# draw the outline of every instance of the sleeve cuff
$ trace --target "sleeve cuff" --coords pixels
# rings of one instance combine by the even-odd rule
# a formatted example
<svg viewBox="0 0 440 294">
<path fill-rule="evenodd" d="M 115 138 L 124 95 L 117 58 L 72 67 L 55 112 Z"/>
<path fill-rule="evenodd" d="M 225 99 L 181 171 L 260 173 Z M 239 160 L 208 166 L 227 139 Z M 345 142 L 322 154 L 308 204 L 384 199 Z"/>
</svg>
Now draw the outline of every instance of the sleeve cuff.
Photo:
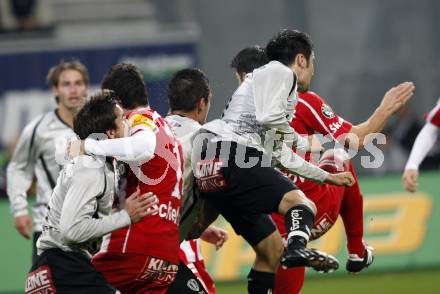
<svg viewBox="0 0 440 294">
<path fill-rule="evenodd" d="M 408 170 L 414 170 L 418 171 L 419 170 L 419 166 L 415 164 L 411 163 L 407 163 L 405 167 L 405 171 Z"/>
<path fill-rule="evenodd" d="M 14 217 L 17 217 L 27 215 L 29 214 L 27 209 L 21 209 L 23 210 L 19 210 L 15 211 L 12 213 Z"/>
<path fill-rule="evenodd" d="M 92 139 L 87 138 L 84 142 L 84 150 L 85 154 L 91 155 L 92 154 L 97 155 L 95 154 L 94 153 L 94 145 L 92 145 L 96 142 Z"/>
<path fill-rule="evenodd" d="M 129 226 L 131 224 L 131 220 L 129 215 L 127 211 L 124 209 L 123 209 L 120 211 L 119 212 L 121 216 L 122 221 L 123 219 L 124 226 Z"/>
</svg>

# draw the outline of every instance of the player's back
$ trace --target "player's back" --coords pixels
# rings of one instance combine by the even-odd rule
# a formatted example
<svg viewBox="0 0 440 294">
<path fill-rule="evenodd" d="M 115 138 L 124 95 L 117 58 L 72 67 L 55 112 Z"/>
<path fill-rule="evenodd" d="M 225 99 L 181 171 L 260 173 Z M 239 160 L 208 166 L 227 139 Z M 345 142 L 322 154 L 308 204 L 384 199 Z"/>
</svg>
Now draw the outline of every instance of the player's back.
<svg viewBox="0 0 440 294">
<path fill-rule="evenodd" d="M 202 128 L 223 137 L 227 141 L 232 140 L 240 144 L 255 148 L 261 151 L 264 151 L 263 143 L 266 137 L 266 133 L 269 129 L 281 127 L 286 121 L 290 121 L 293 115 L 296 102 L 295 79 L 293 71 L 278 61 L 272 61 L 267 64 L 246 75 L 245 79 L 233 94 L 225 109 L 221 120 L 215 120 L 205 124 Z"/>
<path fill-rule="evenodd" d="M 253 81 L 253 73 L 248 74 L 243 82 L 237 89 L 233 94 L 224 111 L 222 116 L 222 120 L 229 124 L 233 127 L 235 133 L 240 135 L 248 133 L 255 133 L 260 126 L 256 119 L 255 110 L 255 105 L 253 95 L 252 85 Z"/>
<path fill-rule="evenodd" d="M 182 149 L 184 158 L 184 166 L 185 164 L 183 182 L 184 187 L 183 190 L 183 194 L 182 209 L 184 204 L 189 205 L 189 203 L 186 203 L 188 197 L 193 194 L 194 184 L 194 180 L 191 165 L 192 143 L 194 139 L 195 134 L 202 126 L 196 121 L 192 119 L 185 117 L 177 115 L 168 115 L 166 119 L 172 129 L 180 141 L 182 145 Z"/>
<path fill-rule="evenodd" d="M 154 110 L 143 108 L 127 114 L 130 124 L 132 136 L 144 128 L 150 128 L 156 134 L 156 145 L 153 158 L 143 163 L 131 163 L 127 173 L 126 196 L 132 195 L 138 188 L 141 194 L 148 192 L 154 193 L 158 198 L 158 212 L 127 228 L 116 231 L 111 234 L 108 246 L 104 246 L 103 251 L 125 253 L 139 253 L 164 259 L 178 264 L 179 243 L 178 226 L 183 185 L 182 178 L 184 167 L 182 148 L 180 143 L 173 133 L 165 120 Z"/>
</svg>

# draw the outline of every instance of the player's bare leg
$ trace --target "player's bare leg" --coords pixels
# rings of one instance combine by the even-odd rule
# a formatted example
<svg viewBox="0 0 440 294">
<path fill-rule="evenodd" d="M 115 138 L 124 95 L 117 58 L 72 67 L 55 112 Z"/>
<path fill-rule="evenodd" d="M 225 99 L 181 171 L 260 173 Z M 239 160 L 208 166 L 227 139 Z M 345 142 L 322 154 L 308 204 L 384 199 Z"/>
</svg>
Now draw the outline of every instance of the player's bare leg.
<svg viewBox="0 0 440 294">
<path fill-rule="evenodd" d="M 248 292 L 254 294 L 262 293 L 266 294 L 269 289 L 273 289 L 274 284 L 275 274 L 279 265 L 279 261 L 284 249 L 283 241 L 280 233 L 276 230 L 271 234 L 255 246 L 253 248 L 256 254 L 255 262 L 248 276 Z"/>
</svg>

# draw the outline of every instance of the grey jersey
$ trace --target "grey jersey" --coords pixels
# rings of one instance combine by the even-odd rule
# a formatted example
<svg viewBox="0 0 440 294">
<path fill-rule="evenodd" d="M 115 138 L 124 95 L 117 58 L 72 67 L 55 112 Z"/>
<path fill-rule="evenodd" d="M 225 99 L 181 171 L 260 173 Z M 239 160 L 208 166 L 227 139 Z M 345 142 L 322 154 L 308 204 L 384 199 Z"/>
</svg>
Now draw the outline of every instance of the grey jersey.
<svg viewBox="0 0 440 294">
<path fill-rule="evenodd" d="M 240 141 L 246 140 L 248 145 L 258 149 L 262 148 L 264 137 L 267 131 L 271 129 L 287 133 L 293 133 L 289 124 L 293 117 L 295 107 L 297 100 L 294 78 L 294 72 L 282 64 L 276 61 L 272 61 L 266 65 L 257 69 L 252 73 L 247 75 L 243 82 L 234 93 L 225 110 L 222 117 L 223 122 L 227 124 L 227 128 L 240 137 Z M 204 127 L 209 128 L 211 123 L 207 123 Z"/>
<path fill-rule="evenodd" d="M 218 135 L 223 140 L 230 140 L 272 154 L 274 159 L 273 164 L 283 166 L 293 173 L 318 182 L 324 181 L 328 173 L 305 161 L 291 150 L 292 144 L 299 152 L 305 152 L 308 148 L 308 142 L 306 138 L 302 137 L 291 128 L 290 123 L 294 115 L 295 106 L 297 101 L 296 86 L 296 78 L 293 71 L 278 61 L 273 61 L 253 71 L 253 73 L 247 75 L 244 81 L 235 92 L 227 106 L 221 120 L 215 120 L 204 125 L 203 128 Z"/>
<path fill-rule="evenodd" d="M 186 236 L 194 220 L 194 214 L 198 211 L 193 210 L 191 218 L 187 216 L 191 209 L 194 208 L 194 179 L 191 162 L 192 146 L 195 133 L 202 127 L 199 123 L 192 119 L 177 115 L 169 115 L 165 118 L 180 141 L 181 142 L 185 165 L 183 183 L 183 192 L 181 212 L 182 221 L 179 225 L 179 233 L 181 237 L 181 240 Z"/>
<path fill-rule="evenodd" d="M 61 168 L 55 160 L 55 151 L 57 142 L 60 142 L 69 138 L 76 137 L 74 132 L 66 123 L 61 120 L 56 111 L 51 111 L 35 119 L 26 126 L 20 137 L 11 160 L 7 169 L 7 193 L 10 200 L 12 215 L 17 216 L 28 214 L 27 192 L 31 185 L 34 174 L 37 180 L 37 189 L 36 202 L 33 208 L 33 218 L 36 231 L 42 231 L 42 221 L 46 213 L 46 207 L 55 184 Z"/>
<path fill-rule="evenodd" d="M 53 248 L 59 248 L 65 251 L 80 250 L 86 251 L 91 242 L 114 230 L 128 226 L 131 222 L 129 216 L 124 209 L 111 215 L 115 186 L 114 174 L 110 168 L 110 164 L 105 162 L 105 158 L 94 157 L 86 155 L 82 155 L 66 166 L 61 172 L 48 205 L 48 211 L 44 221 L 42 234 L 37 243 L 38 255 L 45 250 Z"/>
</svg>

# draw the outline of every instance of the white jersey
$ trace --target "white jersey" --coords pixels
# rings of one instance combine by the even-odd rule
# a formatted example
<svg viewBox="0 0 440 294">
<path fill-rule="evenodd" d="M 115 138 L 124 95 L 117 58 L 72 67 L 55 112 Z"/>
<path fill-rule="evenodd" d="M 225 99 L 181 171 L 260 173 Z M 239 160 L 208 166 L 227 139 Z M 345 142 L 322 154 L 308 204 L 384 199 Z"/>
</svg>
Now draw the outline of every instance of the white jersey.
<svg viewBox="0 0 440 294">
<path fill-rule="evenodd" d="M 185 237 L 192 224 L 192 217 L 186 218 L 193 208 L 195 203 L 194 192 L 194 179 L 191 162 L 192 145 L 193 145 L 194 136 L 202 126 L 195 120 L 179 115 L 169 115 L 165 118 L 180 141 L 181 142 L 185 166 L 184 168 L 183 187 L 183 192 L 181 212 L 182 219 L 179 228 L 181 239 Z M 192 211 L 194 214 L 196 211 Z"/>
<path fill-rule="evenodd" d="M 82 250 L 86 252 L 90 245 L 99 238 L 110 232 L 130 225 L 131 221 L 128 214 L 124 209 L 111 215 L 115 186 L 114 174 L 110 168 L 110 164 L 105 162 L 105 158 L 83 155 L 76 158 L 62 170 L 59 177 L 48 206 L 48 211 L 44 221 L 42 234 L 36 243 L 39 255 L 45 250 L 53 248 L 59 248 L 65 251 Z"/>
<path fill-rule="evenodd" d="M 19 216 L 28 214 L 27 192 L 31 185 L 35 174 L 37 181 L 36 201 L 33 207 L 33 218 L 35 231 L 41 231 L 43 219 L 46 213 L 46 207 L 56 183 L 59 173 L 62 168 L 55 160 L 55 155 L 56 145 L 58 141 L 65 141 L 76 136 L 72 129 L 60 118 L 56 110 L 44 114 L 29 123 L 22 132 L 10 162 L 7 169 L 7 193 L 10 201 L 11 211 L 14 216 Z"/>
<path fill-rule="evenodd" d="M 296 85 L 296 78 L 293 71 L 278 61 L 273 61 L 253 71 L 253 73 L 247 75 L 244 81 L 234 93 L 224 112 L 222 120 L 215 120 L 204 125 L 204 129 L 216 134 L 224 141 L 234 141 L 240 144 L 255 148 L 266 153 L 271 152 L 275 160 L 274 164 L 280 164 L 295 174 L 319 182 L 324 181 L 328 173 L 307 162 L 291 151 L 292 144 L 298 151 L 305 152 L 308 147 L 307 139 L 299 135 L 291 128 L 290 123 L 294 115 L 295 106 L 297 102 Z"/>
</svg>

